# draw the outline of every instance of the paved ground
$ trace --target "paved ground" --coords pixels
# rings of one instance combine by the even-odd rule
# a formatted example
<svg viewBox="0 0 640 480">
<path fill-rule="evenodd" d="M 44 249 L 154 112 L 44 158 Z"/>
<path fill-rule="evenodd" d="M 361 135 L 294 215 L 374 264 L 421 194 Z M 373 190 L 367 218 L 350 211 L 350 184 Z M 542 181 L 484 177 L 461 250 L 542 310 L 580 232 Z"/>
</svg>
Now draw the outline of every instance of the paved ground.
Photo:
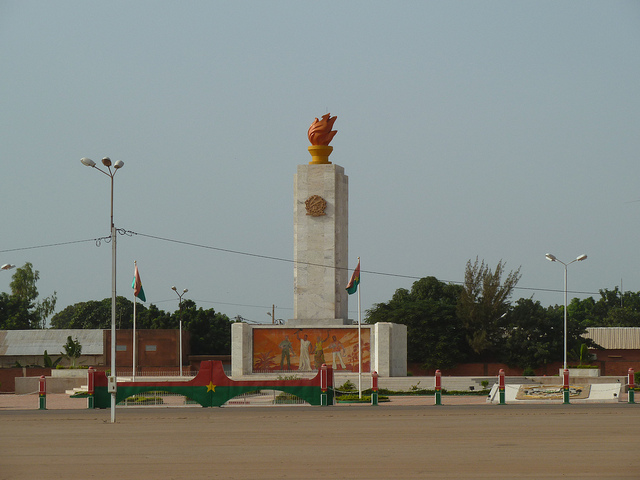
<svg viewBox="0 0 640 480">
<path fill-rule="evenodd" d="M 486 405 L 483 397 L 443 397 L 443 406 L 434 406 L 432 398 L 399 399 L 377 407 L 349 405 L 325 407 L 296 406 L 201 408 L 118 408 L 116 425 L 109 422 L 110 410 L 85 410 L 86 401 L 51 395 L 47 399 L 48 411 L 37 411 L 37 396 L 26 397 L 27 409 L 8 405 L 11 396 L 0 395 L 0 480 L 33 478 L 100 479 L 390 479 L 446 478 L 451 479 L 640 479 L 638 429 L 640 425 L 640 405 L 612 404 L 552 405 Z"/>
</svg>

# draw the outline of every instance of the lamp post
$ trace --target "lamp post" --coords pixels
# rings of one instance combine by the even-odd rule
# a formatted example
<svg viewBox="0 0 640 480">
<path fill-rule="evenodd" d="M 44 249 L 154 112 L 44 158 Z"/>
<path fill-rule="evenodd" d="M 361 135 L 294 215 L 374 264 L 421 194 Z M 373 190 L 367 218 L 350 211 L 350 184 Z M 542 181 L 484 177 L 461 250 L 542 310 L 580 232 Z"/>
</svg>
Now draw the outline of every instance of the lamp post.
<svg viewBox="0 0 640 480">
<path fill-rule="evenodd" d="M 3 264 L 0 268 L 2 270 L 9 270 L 15 267 L 15 265 L 11 264 Z"/>
<path fill-rule="evenodd" d="M 86 166 L 91 167 L 110 177 L 111 192 L 110 201 L 110 226 L 112 249 L 112 308 L 111 331 L 111 371 L 108 390 L 111 392 L 111 423 L 115 423 L 116 391 L 116 293 L 116 230 L 114 225 L 113 216 L 114 177 L 118 169 L 124 167 L 124 162 L 119 160 L 113 163 L 109 157 L 102 158 L 102 165 L 108 169 L 106 171 L 96 166 L 96 162 L 86 157 L 81 159 L 81 163 Z"/>
<path fill-rule="evenodd" d="M 567 273 L 568 265 L 578 261 L 582 261 L 588 258 L 586 254 L 580 255 L 580 256 L 568 263 L 563 262 L 553 255 L 548 252 L 545 256 L 548 260 L 554 262 L 558 262 L 564 265 L 564 353 L 563 370 L 567 370 Z"/>
<path fill-rule="evenodd" d="M 182 350 L 182 320 L 180 314 L 179 326 L 179 360 L 180 376 L 184 375 L 183 374 Z M 182 307 L 182 299 L 183 295 L 187 293 L 189 290 L 185 288 L 181 295 L 175 286 L 172 286 L 171 289 L 175 291 L 179 298 L 179 310 L 181 314 Z"/>
</svg>

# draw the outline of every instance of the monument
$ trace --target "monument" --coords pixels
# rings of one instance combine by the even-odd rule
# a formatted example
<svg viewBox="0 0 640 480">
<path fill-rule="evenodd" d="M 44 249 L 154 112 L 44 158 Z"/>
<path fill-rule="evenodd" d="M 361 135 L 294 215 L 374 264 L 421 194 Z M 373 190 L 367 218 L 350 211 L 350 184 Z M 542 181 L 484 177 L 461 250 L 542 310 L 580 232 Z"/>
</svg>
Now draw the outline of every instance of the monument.
<svg viewBox="0 0 640 480">
<path fill-rule="evenodd" d="M 331 163 L 328 159 L 333 149 L 329 144 L 337 132 L 332 130 L 336 118 L 326 114 L 321 120 L 315 119 L 307 132 L 311 146 L 307 148 L 313 159 L 306 165 L 298 165 L 294 181 L 294 316 L 286 325 L 343 325 L 353 323 L 348 320 L 348 296 L 345 289 L 348 279 L 348 180 L 342 167 Z"/>
<path fill-rule="evenodd" d="M 348 205 L 349 201 L 348 180 L 344 168 L 329 161 L 333 148 L 329 144 L 338 131 L 332 130 L 337 117 L 326 114 L 312 123 L 308 130 L 310 162 L 298 166 L 294 179 L 294 270 L 293 275 L 294 309 L 293 318 L 287 320 L 284 325 L 250 325 L 246 323 L 233 323 L 232 328 L 232 377 L 256 374 L 288 372 L 315 372 L 324 364 L 332 367 L 335 372 L 370 374 L 374 369 L 381 376 L 406 376 L 406 326 L 388 323 L 358 326 L 349 316 L 347 286 L 350 274 L 348 254 Z"/>
</svg>

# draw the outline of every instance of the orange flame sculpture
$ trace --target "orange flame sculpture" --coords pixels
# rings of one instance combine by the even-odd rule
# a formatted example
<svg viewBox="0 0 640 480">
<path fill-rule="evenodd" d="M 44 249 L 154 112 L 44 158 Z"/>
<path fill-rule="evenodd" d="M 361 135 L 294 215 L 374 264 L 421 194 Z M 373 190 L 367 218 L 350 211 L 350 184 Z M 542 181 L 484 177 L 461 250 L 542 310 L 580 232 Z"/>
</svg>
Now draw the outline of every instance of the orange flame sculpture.
<svg viewBox="0 0 640 480">
<path fill-rule="evenodd" d="M 331 141 L 338 131 L 331 131 L 337 118 L 336 116 L 332 117 L 331 118 L 329 113 L 322 116 L 321 120 L 316 119 L 309 128 L 308 133 L 308 138 L 311 144 L 315 146 L 328 146 Z"/>
</svg>

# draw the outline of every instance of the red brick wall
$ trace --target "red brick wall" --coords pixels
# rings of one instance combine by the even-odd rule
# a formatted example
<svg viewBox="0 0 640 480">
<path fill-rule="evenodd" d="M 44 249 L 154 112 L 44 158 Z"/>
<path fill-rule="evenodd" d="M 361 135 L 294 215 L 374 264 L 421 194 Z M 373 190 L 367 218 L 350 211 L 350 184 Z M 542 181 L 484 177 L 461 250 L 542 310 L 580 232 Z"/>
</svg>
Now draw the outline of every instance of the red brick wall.
<svg viewBox="0 0 640 480">
<path fill-rule="evenodd" d="M 15 377 L 39 377 L 42 375 L 47 376 L 51 375 L 51 368 L 28 368 L 8 368 L 0 369 L 0 392 L 5 393 L 11 393 L 15 392 Z"/>
<path fill-rule="evenodd" d="M 136 330 L 137 339 L 136 348 L 136 367 L 179 367 L 179 330 L 167 330 Z M 116 365 L 122 367 L 133 367 L 133 330 L 116 330 Z M 104 330 L 104 338 L 105 364 L 110 367 L 111 357 L 111 330 Z M 182 330 L 182 341 L 183 365 L 188 365 L 190 336 L 188 331 Z"/>
</svg>

